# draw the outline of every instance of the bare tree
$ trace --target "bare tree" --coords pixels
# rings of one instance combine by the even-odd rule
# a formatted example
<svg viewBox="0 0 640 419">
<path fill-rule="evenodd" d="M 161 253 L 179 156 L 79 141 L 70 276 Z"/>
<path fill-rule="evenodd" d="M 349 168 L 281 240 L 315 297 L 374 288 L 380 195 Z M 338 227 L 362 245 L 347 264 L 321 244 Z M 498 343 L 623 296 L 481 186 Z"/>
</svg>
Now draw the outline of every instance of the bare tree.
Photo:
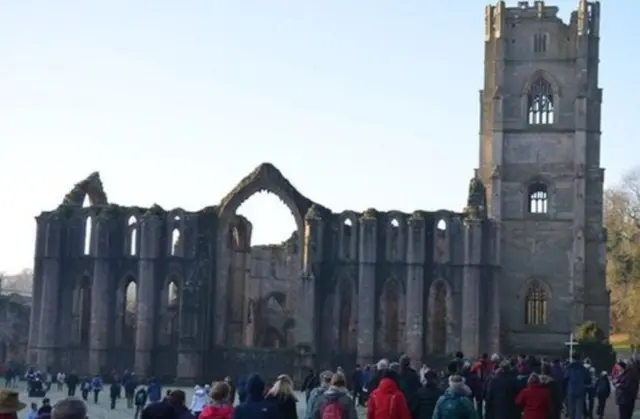
<svg viewBox="0 0 640 419">
<path fill-rule="evenodd" d="M 632 340 L 636 343 L 640 342 L 640 168 L 630 172 L 624 176 L 620 185 L 607 189 L 604 198 L 604 223 L 607 230 L 607 284 L 611 294 L 611 321 L 613 332 L 629 333 Z"/>
</svg>

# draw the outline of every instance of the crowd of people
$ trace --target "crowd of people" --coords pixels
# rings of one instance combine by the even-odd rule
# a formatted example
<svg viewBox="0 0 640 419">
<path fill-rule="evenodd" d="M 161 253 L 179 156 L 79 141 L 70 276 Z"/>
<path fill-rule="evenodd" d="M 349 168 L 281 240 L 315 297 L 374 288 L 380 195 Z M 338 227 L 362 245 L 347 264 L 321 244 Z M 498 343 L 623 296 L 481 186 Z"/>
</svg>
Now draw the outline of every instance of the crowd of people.
<svg viewBox="0 0 640 419">
<path fill-rule="evenodd" d="M 639 363 L 618 362 L 612 371 L 596 371 L 587 358 L 583 361 L 577 353 L 567 362 L 529 357 L 506 358 L 484 355 L 475 360 L 467 360 L 459 352 L 442 372 L 423 366 L 420 370 L 412 369 L 410 358 L 403 356 L 395 363 L 382 358 L 376 365 L 355 368 L 349 380 L 343 370 L 318 372 L 310 371 L 302 387 L 307 402 L 303 418 L 298 417 L 297 399 L 292 379 L 284 374 L 268 385 L 258 372 L 239 378 L 237 387 L 230 378 L 201 387 L 196 386 L 190 403 L 182 390 L 168 390 L 163 397 L 160 385 L 153 380 L 141 385 L 134 375 L 126 372 L 122 378 L 114 374 L 110 388 L 111 409 L 124 391 L 128 408 L 135 409 L 133 416 L 137 419 L 358 419 L 358 409 L 364 409 L 367 419 L 559 419 L 603 419 L 608 401 L 613 392 L 619 419 L 631 419 L 640 381 Z M 103 387 L 100 377 L 76 380 L 72 374 L 56 376 L 61 389 L 65 383 L 69 389 L 69 400 L 75 400 L 75 388 L 79 383 L 85 403 L 89 399 L 82 383 L 89 381 L 95 404 Z M 45 399 L 41 407 L 33 406 L 28 419 L 86 419 L 55 416 L 56 408 Z M 0 392 L 0 411 L 4 399 Z"/>
</svg>

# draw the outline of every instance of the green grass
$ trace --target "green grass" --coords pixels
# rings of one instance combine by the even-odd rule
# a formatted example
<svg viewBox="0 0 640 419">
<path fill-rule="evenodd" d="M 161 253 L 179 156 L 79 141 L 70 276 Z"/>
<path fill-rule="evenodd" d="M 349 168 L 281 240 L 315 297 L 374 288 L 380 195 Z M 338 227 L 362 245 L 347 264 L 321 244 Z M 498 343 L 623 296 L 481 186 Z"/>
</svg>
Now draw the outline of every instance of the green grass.
<svg viewBox="0 0 640 419">
<path fill-rule="evenodd" d="M 616 334 L 610 336 L 610 342 L 614 350 L 630 350 L 629 334 L 620 333 Z"/>
</svg>

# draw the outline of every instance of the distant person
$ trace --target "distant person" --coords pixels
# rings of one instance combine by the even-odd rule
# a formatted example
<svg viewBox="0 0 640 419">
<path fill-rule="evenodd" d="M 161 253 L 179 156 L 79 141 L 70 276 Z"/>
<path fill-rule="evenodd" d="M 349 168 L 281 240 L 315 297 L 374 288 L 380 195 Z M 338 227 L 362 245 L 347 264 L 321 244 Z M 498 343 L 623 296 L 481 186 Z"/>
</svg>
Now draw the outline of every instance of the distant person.
<svg viewBox="0 0 640 419">
<path fill-rule="evenodd" d="M 230 401 L 230 386 L 225 382 L 215 382 L 211 387 L 210 395 L 212 402 L 202 410 L 199 419 L 231 419 L 233 411 L 233 407 Z"/>
<path fill-rule="evenodd" d="M 50 403 L 50 399 L 45 397 L 42 401 L 42 405 L 41 406 L 38 410 L 37 415 L 38 419 L 48 419 L 51 417 L 52 407 Z"/>
<path fill-rule="evenodd" d="M 148 396 L 146 388 L 142 385 L 135 393 L 134 399 L 135 407 L 134 419 L 138 419 L 139 415 L 146 405 Z"/>
</svg>

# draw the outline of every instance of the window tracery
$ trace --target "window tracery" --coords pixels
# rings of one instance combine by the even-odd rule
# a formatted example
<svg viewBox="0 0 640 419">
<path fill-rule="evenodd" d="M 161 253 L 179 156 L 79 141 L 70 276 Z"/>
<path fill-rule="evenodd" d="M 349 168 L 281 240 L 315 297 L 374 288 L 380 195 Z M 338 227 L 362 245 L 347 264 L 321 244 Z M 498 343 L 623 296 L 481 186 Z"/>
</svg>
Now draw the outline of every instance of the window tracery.
<svg viewBox="0 0 640 419">
<path fill-rule="evenodd" d="M 553 125 L 555 118 L 555 99 L 553 89 L 551 85 L 544 77 L 540 76 L 530 85 L 527 97 L 527 107 L 528 111 L 527 116 L 529 125 Z"/>
</svg>

